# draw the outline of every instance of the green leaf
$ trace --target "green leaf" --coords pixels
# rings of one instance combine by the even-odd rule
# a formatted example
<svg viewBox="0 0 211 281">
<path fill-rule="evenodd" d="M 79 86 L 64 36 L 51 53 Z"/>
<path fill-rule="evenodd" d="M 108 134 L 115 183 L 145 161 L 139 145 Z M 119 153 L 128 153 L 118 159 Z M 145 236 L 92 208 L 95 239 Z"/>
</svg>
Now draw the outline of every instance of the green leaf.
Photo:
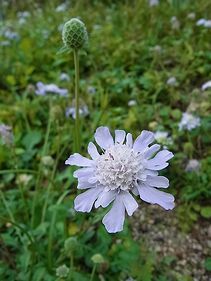
<svg viewBox="0 0 211 281">
<path fill-rule="evenodd" d="M 207 257 L 209 258 L 206 258 L 204 265 L 204 266 L 207 271 L 211 271 L 211 257 Z"/>
<path fill-rule="evenodd" d="M 211 218 L 211 207 L 202 207 L 201 210 L 201 214 L 203 217 L 208 219 Z"/>
</svg>

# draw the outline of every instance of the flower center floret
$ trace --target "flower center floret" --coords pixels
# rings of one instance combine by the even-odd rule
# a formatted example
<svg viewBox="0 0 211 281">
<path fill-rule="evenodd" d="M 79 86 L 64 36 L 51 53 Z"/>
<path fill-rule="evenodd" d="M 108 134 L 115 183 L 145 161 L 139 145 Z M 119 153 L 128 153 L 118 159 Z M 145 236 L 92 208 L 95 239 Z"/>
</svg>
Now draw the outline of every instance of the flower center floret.
<svg viewBox="0 0 211 281">
<path fill-rule="evenodd" d="M 137 181 L 139 176 L 141 175 L 144 170 L 142 163 L 142 159 L 143 159 L 142 155 L 135 153 L 132 149 L 127 146 L 123 144 L 117 144 L 110 147 L 105 151 L 105 153 L 100 156 L 96 162 L 96 177 L 100 183 L 100 184 L 104 185 L 107 190 L 113 190 L 117 189 L 122 190 L 127 190 L 132 188 Z"/>
</svg>

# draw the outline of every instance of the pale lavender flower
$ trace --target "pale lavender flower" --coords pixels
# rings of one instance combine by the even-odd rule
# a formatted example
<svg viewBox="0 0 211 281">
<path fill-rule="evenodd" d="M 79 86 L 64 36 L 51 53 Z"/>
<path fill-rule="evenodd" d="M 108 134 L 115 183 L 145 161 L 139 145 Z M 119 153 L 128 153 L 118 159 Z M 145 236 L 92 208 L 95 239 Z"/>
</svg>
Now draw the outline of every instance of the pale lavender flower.
<svg viewBox="0 0 211 281">
<path fill-rule="evenodd" d="M 182 118 L 178 126 L 179 126 L 179 130 L 185 130 L 185 129 L 189 131 L 190 131 L 195 128 L 200 126 L 201 122 L 200 118 L 196 116 L 195 116 L 190 113 L 185 112 L 185 113 L 182 114 Z"/>
<path fill-rule="evenodd" d="M 26 23 L 27 19 L 31 16 L 30 12 L 26 11 L 22 11 L 24 12 L 18 12 L 17 15 L 19 24 L 21 24 L 21 25 Z"/>
<path fill-rule="evenodd" d="M 105 208 L 113 201 L 113 205 L 109 212 L 105 215 L 102 221 L 107 231 L 111 233 L 122 231 L 125 218 L 125 210 L 130 217 L 139 206 L 132 195 L 139 195 L 142 200 L 152 204 L 157 204 L 167 210 L 174 209 L 174 196 L 159 190 L 159 188 L 167 188 L 169 185 L 169 181 L 166 177 L 158 175 L 158 171 L 163 169 L 169 165 L 167 161 L 174 156 L 169 150 L 160 150 L 160 145 L 156 144 L 149 146 L 154 140 L 154 134 L 149 131 L 143 131 L 134 142 L 130 133 L 126 134 L 124 130 L 115 130 L 115 141 L 107 127 L 100 127 L 96 130 L 95 139 L 101 150 L 101 155 L 96 147 L 91 141 L 88 146 L 88 152 L 92 159 L 84 157 L 77 153 L 70 156 L 65 162 L 66 165 L 74 165 L 83 167 L 74 172 L 74 177 L 78 178 L 78 189 L 87 189 L 89 190 L 77 196 L 74 202 L 74 207 L 76 211 L 85 212 L 90 212 L 93 206 L 97 208 L 101 206 Z"/>
<path fill-rule="evenodd" d="M 66 89 L 59 88 L 57 85 L 53 84 L 45 84 L 41 82 L 39 82 L 36 84 L 37 88 L 35 91 L 36 94 L 39 95 L 43 96 L 47 94 L 48 93 L 53 93 L 57 94 L 61 96 L 67 96 L 68 94 L 68 90 Z"/>
<path fill-rule="evenodd" d="M 68 74 L 66 73 L 61 73 L 59 78 L 61 82 L 62 81 L 70 81 L 70 78 Z"/>
<path fill-rule="evenodd" d="M 200 162 L 199 161 L 195 159 L 190 159 L 192 160 L 189 160 L 186 166 L 185 171 L 190 172 L 195 171 L 193 172 L 198 172 L 201 166 Z"/>
<path fill-rule="evenodd" d="M 203 91 L 209 88 L 211 88 L 211 80 L 203 84 L 201 88 Z"/>
<path fill-rule="evenodd" d="M 170 21 L 171 23 L 171 25 L 172 29 L 177 30 L 180 28 L 180 23 L 176 16 L 173 16 Z"/>
<path fill-rule="evenodd" d="M 177 84 L 177 81 L 175 77 L 172 77 L 168 78 L 168 80 L 166 82 L 167 85 L 172 86 L 177 86 L 178 82 Z"/>
<path fill-rule="evenodd" d="M 2 139 L 3 143 L 4 144 L 8 146 L 10 146 L 13 142 L 13 138 L 12 127 L 8 126 L 4 124 L 1 124 L 0 127 L 0 135 Z"/>
<path fill-rule="evenodd" d="M 18 33 L 16 32 L 14 32 L 9 29 L 7 29 L 6 31 L 5 29 L 4 36 L 4 37 L 10 40 L 19 40 L 20 37 Z"/>
<path fill-rule="evenodd" d="M 67 117 L 72 116 L 73 119 L 77 118 L 76 117 L 76 111 L 74 106 L 70 106 L 72 107 L 67 107 L 65 113 L 66 117 L 69 118 Z M 79 115 L 83 117 L 87 117 L 85 116 L 89 115 L 89 111 L 87 105 L 82 105 L 84 106 L 80 106 L 79 109 Z"/>
<path fill-rule="evenodd" d="M 197 26 L 203 26 L 209 28 L 211 28 L 211 20 L 207 20 L 203 18 L 201 19 L 199 19 L 196 23 Z"/>
<path fill-rule="evenodd" d="M 160 5 L 159 4 L 159 0 L 149 0 L 148 3 L 149 1 L 149 6 L 151 7 Z"/>
</svg>

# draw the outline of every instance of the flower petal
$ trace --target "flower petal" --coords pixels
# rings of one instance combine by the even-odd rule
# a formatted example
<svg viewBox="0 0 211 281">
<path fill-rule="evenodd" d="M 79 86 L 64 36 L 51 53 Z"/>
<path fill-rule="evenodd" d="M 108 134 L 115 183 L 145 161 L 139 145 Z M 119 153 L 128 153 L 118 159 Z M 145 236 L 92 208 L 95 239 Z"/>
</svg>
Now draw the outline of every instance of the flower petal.
<svg viewBox="0 0 211 281">
<path fill-rule="evenodd" d="M 146 180 L 146 184 L 147 184 L 153 187 L 167 188 L 169 185 L 169 181 L 166 177 L 162 176 L 148 176 Z"/>
<path fill-rule="evenodd" d="M 99 158 L 100 154 L 99 154 L 97 149 L 95 145 L 91 142 L 90 142 L 88 146 L 88 152 L 92 159 L 95 160 L 98 158 Z"/>
<path fill-rule="evenodd" d="M 92 162 L 94 161 L 89 159 L 85 157 L 84 157 L 78 153 L 75 153 L 69 157 L 65 162 L 66 165 L 74 165 L 82 167 L 88 167 L 92 166 L 94 162 Z"/>
<path fill-rule="evenodd" d="M 115 144 L 119 143 L 117 144 L 123 144 L 124 140 L 125 140 L 126 132 L 123 130 L 115 130 Z"/>
<path fill-rule="evenodd" d="M 129 192 L 122 192 L 121 191 L 120 196 L 122 196 L 122 200 L 126 209 L 127 212 L 129 216 L 133 216 L 132 215 L 134 212 L 138 207 L 138 205 L 136 201 L 133 197 Z"/>
<path fill-rule="evenodd" d="M 164 208 L 164 209 L 169 210 L 173 209 L 175 205 L 174 202 L 174 196 L 168 193 L 166 193 L 162 191 L 160 191 L 155 188 L 143 184 L 137 187 L 139 192 L 140 198 L 146 202 L 153 204 L 157 204 Z"/>
<path fill-rule="evenodd" d="M 124 204 L 119 196 L 117 196 L 110 211 L 105 215 L 102 221 L 106 229 L 109 233 L 115 233 L 123 230 L 123 226 L 125 218 L 125 208 Z"/>
<path fill-rule="evenodd" d="M 105 149 L 114 144 L 114 142 L 109 130 L 107 127 L 100 127 L 98 128 L 97 128 L 96 132 L 94 136 L 95 136 L 95 139 L 97 143 L 101 148 Z"/>
<path fill-rule="evenodd" d="M 93 176 L 94 170 L 94 169 L 89 167 L 87 168 L 83 168 L 76 170 L 73 174 L 73 176 L 77 178 L 81 177 L 85 177 L 88 178 Z"/>
<path fill-rule="evenodd" d="M 103 191 L 100 195 L 95 203 L 95 208 L 99 208 L 97 207 L 102 206 L 104 208 L 108 206 L 115 198 L 117 193 L 116 191 Z"/>
<path fill-rule="evenodd" d="M 78 184 L 77 188 L 80 189 L 86 189 L 96 187 L 96 184 L 90 183 L 88 181 L 86 177 L 80 177 L 82 178 L 78 178 Z"/>
<path fill-rule="evenodd" d="M 89 189 L 88 191 L 84 192 L 76 197 L 74 201 L 74 207 L 76 211 L 85 212 L 90 212 L 95 201 L 101 192 L 102 192 L 103 188 L 101 187 L 97 187 L 95 188 Z"/>
<path fill-rule="evenodd" d="M 126 145 L 131 148 L 132 148 L 133 144 L 133 140 L 132 135 L 131 133 L 128 133 L 126 137 Z"/>
<path fill-rule="evenodd" d="M 159 144 L 155 144 L 151 146 L 150 146 L 145 153 L 145 158 L 148 159 L 152 157 L 154 153 L 155 153 L 160 149 L 160 145 Z"/>
<path fill-rule="evenodd" d="M 147 169 L 156 170 L 160 170 L 168 166 L 170 164 L 166 162 L 174 156 L 173 153 L 167 150 L 163 150 L 159 152 L 158 152 L 155 157 L 147 161 L 146 160 L 145 166 Z"/>
<path fill-rule="evenodd" d="M 144 130 L 145 131 L 142 131 L 141 135 L 139 135 L 135 141 L 133 146 L 133 150 L 136 152 L 140 152 L 145 150 L 148 146 L 148 145 L 154 141 L 154 134 L 152 132 Z"/>
</svg>

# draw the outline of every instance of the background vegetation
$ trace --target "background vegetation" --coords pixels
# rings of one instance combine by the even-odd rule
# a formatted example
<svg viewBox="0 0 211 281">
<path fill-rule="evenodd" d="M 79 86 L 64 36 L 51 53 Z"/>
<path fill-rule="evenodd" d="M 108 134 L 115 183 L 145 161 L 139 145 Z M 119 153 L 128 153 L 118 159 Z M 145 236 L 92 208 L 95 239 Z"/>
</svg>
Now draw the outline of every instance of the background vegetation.
<svg viewBox="0 0 211 281">
<path fill-rule="evenodd" d="M 209 0 L 193 1 L 160 1 L 159 5 L 150 6 L 148 1 L 68 1 L 64 4 L 57 1 L 26 1 L 1 1 L 0 46 L 0 124 L 11 126 L 14 140 L 1 137 L 0 154 L 0 280 L 31 280 L 35 281 L 46 280 L 125 280 L 156 281 L 179 280 L 208 280 L 211 268 L 209 255 L 203 256 L 203 268 L 200 279 L 194 279 L 192 272 L 174 272 L 175 256 L 157 258 L 155 252 L 151 251 L 141 238 L 135 240 L 131 231 L 134 227 L 134 219 L 129 219 L 122 233 L 113 235 L 107 234 L 101 222 L 105 210 L 97 210 L 87 215 L 74 212 L 73 201 L 77 192 L 76 183 L 72 176 L 73 169 L 65 166 L 64 162 L 73 151 L 73 135 L 74 121 L 71 115 L 67 118 L 65 112 L 67 108 L 74 105 L 74 71 L 72 54 L 58 52 L 62 46 L 61 33 L 62 25 L 72 17 L 78 16 L 85 22 L 89 35 L 89 47 L 80 54 L 80 71 L 81 107 L 87 106 L 90 114 L 82 117 L 82 132 L 83 153 L 86 154 L 86 146 L 93 137 L 94 130 L 100 125 L 108 126 L 113 130 L 117 128 L 129 131 L 136 136 L 144 129 L 167 132 L 171 141 L 165 138 L 159 141 L 170 149 L 175 155 L 167 172 L 171 183 L 170 192 L 176 196 L 176 208 L 171 212 L 178 221 L 177 231 L 185 235 L 191 232 L 194 226 L 207 225 L 211 215 L 210 199 L 211 195 L 211 103 L 211 89 L 201 90 L 202 85 L 211 79 L 210 27 L 196 25 L 199 18 L 210 19 L 211 4 Z M 67 98 L 57 94 L 36 95 L 38 81 L 47 84 L 53 83 L 68 90 Z M 200 126 L 192 130 L 179 129 L 182 113 L 187 111 L 200 119 Z M 192 158 L 198 161 L 198 168 L 187 169 L 187 165 Z M 170 77 L 176 77 L 173 82 L 167 82 Z M 66 79 L 61 77 L 61 73 L 67 73 Z M 19 12 L 28 11 L 28 16 Z M 137 215 L 136 221 L 142 222 Z"/>
</svg>

